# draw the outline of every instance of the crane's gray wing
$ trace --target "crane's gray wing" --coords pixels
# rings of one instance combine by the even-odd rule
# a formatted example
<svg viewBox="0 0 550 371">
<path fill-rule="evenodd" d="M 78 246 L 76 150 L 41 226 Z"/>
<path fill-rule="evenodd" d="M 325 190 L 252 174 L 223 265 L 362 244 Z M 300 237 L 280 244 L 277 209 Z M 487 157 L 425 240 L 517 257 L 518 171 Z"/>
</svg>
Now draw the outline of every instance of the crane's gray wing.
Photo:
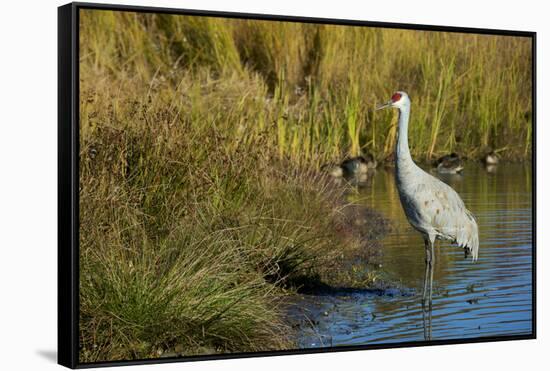
<svg viewBox="0 0 550 371">
<path fill-rule="evenodd" d="M 463 201 L 454 189 L 433 176 L 426 174 L 427 176 L 418 185 L 416 192 L 416 207 L 422 218 L 422 222 L 426 228 L 437 236 L 455 242 L 461 247 L 467 248 L 472 254 L 473 260 L 477 259 L 479 245 L 478 234 L 478 227 L 475 219 L 471 212 L 467 209 Z"/>
</svg>

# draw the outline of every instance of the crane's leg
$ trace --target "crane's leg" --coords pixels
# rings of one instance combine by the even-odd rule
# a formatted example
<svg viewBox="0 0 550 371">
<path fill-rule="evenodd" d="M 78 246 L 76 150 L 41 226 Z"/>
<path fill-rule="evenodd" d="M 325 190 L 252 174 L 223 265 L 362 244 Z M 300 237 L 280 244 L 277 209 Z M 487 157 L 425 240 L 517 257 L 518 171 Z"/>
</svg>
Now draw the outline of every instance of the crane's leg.
<svg viewBox="0 0 550 371">
<path fill-rule="evenodd" d="M 432 259 L 432 248 L 430 242 L 430 238 L 429 236 L 425 236 L 424 238 L 425 248 L 425 261 L 426 265 L 431 265 Z"/>
<path fill-rule="evenodd" d="M 435 236 L 430 235 L 429 238 L 429 242 L 430 246 L 431 254 L 430 266 L 433 267 L 435 263 Z"/>
<path fill-rule="evenodd" d="M 435 259 L 434 252 L 435 236 L 427 236 L 424 238 L 426 258 L 423 293 L 422 304 L 424 331 L 424 336 L 425 340 L 431 340 L 432 336 L 432 300 L 433 278 L 434 265 Z"/>
<path fill-rule="evenodd" d="M 433 282 L 434 264 L 435 260 L 434 249 L 434 244 L 432 241 L 431 246 L 432 261 L 429 267 L 429 275 L 430 273 L 429 282 L 429 287 L 428 310 L 428 338 L 425 340 L 432 340 L 432 302 Z"/>
<path fill-rule="evenodd" d="M 422 290 L 422 308 L 423 310 L 426 305 L 426 297 L 428 290 L 428 279 L 429 271 L 431 263 L 431 256 L 430 241 L 428 237 L 424 237 L 424 249 L 426 253 L 426 268 L 424 272 L 424 287 Z"/>
<path fill-rule="evenodd" d="M 430 273 L 429 284 L 429 303 L 430 315 L 431 317 L 432 301 L 432 296 L 433 280 L 433 276 L 435 261 L 435 236 L 431 235 L 429 236 L 430 254 L 431 258 L 430 260 L 429 269 Z"/>
<path fill-rule="evenodd" d="M 429 327 L 429 317 L 427 301 L 428 292 L 429 270 L 430 272 L 431 257 L 430 240 L 426 237 L 424 238 L 425 248 L 425 255 L 426 253 L 425 266 L 424 279 L 422 301 L 422 316 L 423 324 L 424 338 L 426 341 L 430 340 Z"/>
<path fill-rule="evenodd" d="M 425 339 L 426 341 L 430 340 L 430 337 L 429 324 L 427 320 L 427 312 L 423 306 L 422 312 L 423 328 L 424 341 Z"/>
</svg>

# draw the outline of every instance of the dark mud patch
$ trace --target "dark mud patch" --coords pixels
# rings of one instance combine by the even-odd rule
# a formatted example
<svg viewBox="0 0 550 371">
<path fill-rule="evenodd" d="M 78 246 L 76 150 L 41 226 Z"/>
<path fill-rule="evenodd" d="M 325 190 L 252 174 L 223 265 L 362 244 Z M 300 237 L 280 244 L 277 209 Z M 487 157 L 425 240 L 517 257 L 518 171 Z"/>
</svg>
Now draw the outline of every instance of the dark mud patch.
<svg viewBox="0 0 550 371">
<path fill-rule="evenodd" d="M 334 228 L 344 242 L 334 248 L 339 249 L 336 257 L 320 270 L 316 277 L 299 277 L 294 284 L 300 294 L 318 294 L 343 292 L 357 290 L 383 290 L 394 286 L 389 282 L 388 278 L 381 268 L 380 261 L 383 246 L 381 241 L 390 231 L 392 227 L 391 222 L 379 213 L 367 207 L 355 204 L 348 204 L 341 207 L 334 221 Z"/>
<path fill-rule="evenodd" d="M 284 282 L 287 286 L 295 290 L 298 294 L 309 295 L 334 295 L 360 293 L 382 295 L 397 289 L 397 284 L 391 281 L 383 270 L 380 261 L 383 246 L 381 240 L 391 231 L 392 223 L 378 212 L 364 206 L 356 204 L 341 204 L 333 223 L 333 229 L 340 235 L 342 243 L 334 248 L 339 250 L 335 258 L 314 272 L 308 272 L 302 275 L 296 275 Z"/>
<path fill-rule="evenodd" d="M 332 288 L 327 291 L 318 292 L 314 295 L 295 295 L 288 304 L 288 317 L 291 328 L 296 332 L 298 345 L 302 347 L 333 347 L 333 336 L 350 336 L 365 330 L 365 325 L 380 318 L 384 313 L 379 313 L 371 303 L 376 299 L 391 300 L 397 297 L 407 297 L 416 295 L 415 290 L 403 288 L 369 289 L 345 288 Z M 350 308 L 358 309 L 350 312 Z"/>
</svg>

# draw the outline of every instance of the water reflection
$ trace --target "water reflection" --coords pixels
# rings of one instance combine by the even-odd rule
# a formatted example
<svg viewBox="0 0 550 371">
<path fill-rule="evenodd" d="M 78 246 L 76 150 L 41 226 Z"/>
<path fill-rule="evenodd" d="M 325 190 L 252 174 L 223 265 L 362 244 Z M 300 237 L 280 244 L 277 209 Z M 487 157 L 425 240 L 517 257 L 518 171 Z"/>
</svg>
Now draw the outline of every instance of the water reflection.
<svg viewBox="0 0 550 371">
<path fill-rule="evenodd" d="M 315 331 L 304 328 L 299 345 L 306 347 L 349 345 L 523 334 L 532 333 L 532 216 L 531 171 L 530 165 L 499 165 L 498 171 L 488 173 L 484 167 L 476 164 L 468 164 L 462 175 L 447 175 L 439 177 L 457 190 L 478 221 L 480 238 L 480 253 L 478 262 L 472 263 L 470 258 L 465 259 L 463 250 L 445 242 L 436 242 L 434 268 L 430 271 L 425 270 L 423 238 L 410 227 L 402 211 L 391 171 L 379 171 L 373 175 L 356 200 L 378 210 L 395 223 L 395 228 L 383 241 L 382 269 L 402 285 L 403 290 L 383 293 L 357 293 L 338 295 L 304 296 L 295 317 L 306 317 L 315 324 Z"/>
</svg>

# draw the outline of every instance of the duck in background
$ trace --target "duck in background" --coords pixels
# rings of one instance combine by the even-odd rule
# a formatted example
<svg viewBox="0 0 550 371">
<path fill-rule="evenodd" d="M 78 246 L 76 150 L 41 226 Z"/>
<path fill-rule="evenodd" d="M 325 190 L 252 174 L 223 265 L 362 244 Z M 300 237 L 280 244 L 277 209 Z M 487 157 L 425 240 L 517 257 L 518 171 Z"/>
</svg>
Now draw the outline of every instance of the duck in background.
<svg viewBox="0 0 550 371">
<path fill-rule="evenodd" d="M 345 159 L 342 163 L 337 165 L 331 164 L 323 165 L 321 169 L 334 178 L 354 178 L 360 181 L 366 181 L 368 172 L 376 168 L 378 164 L 377 161 L 372 154 L 368 153 L 363 156 L 358 156 Z"/>
<path fill-rule="evenodd" d="M 324 164 L 326 165 L 321 166 L 321 171 L 322 171 L 334 178 L 342 178 L 344 175 L 344 170 L 341 165 L 328 164 Z"/>
<path fill-rule="evenodd" d="M 366 158 L 362 156 L 355 157 L 349 158 L 343 161 L 340 166 L 341 166 L 346 176 L 355 176 L 368 173 L 369 167 L 368 162 Z"/>
<path fill-rule="evenodd" d="M 366 153 L 364 156 L 364 158 L 367 164 L 368 169 L 376 169 L 378 165 L 378 162 L 374 156 L 370 153 Z"/>
<path fill-rule="evenodd" d="M 395 167 L 395 152 L 393 151 L 382 160 L 382 163 L 385 169 L 391 169 Z"/>
<path fill-rule="evenodd" d="M 443 156 L 437 159 L 433 164 L 437 172 L 441 174 L 456 174 L 460 173 L 464 169 L 463 162 L 459 155 L 453 152 L 453 153 Z"/>
<path fill-rule="evenodd" d="M 500 160 L 499 157 L 494 150 L 492 150 L 486 154 L 482 159 L 482 162 L 487 166 L 494 165 L 498 165 Z"/>
<path fill-rule="evenodd" d="M 487 172 L 492 174 L 496 173 L 500 159 L 496 152 L 492 149 L 491 151 L 487 153 L 482 157 L 481 161 L 484 165 Z"/>
</svg>

